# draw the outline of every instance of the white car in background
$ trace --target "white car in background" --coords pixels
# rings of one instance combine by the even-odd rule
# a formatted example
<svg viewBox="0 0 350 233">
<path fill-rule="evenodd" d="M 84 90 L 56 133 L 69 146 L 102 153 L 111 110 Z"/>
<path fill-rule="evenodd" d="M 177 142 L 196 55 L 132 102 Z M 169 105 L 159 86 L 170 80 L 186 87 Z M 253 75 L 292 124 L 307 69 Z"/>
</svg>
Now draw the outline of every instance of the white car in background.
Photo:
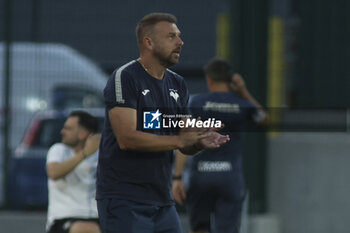
<svg viewBox="0 0 350 233">
<path fill-rule="evenodd" d="M 51 109 L 74 107 L 103 107 L 102 92 L 108 77 L 97 65 L 77 51 L 63 44 L 43 43 L 15 42 L 11 45 L 11 90 L 10 103 L 11 125 L 11 147 L 17 146 L 23 135 L 25 128 L 29 123 L 35 112 Z M 5 48 L 4 43 L 0 43 L 0 113 L 4 106 L 4 94 L 3 90 L 4 78 L 4 70 Z"/>
<path fill-rule="evenodd" d="M 10 129 L 10 147 L 11 151 L 18 146 L 24 134 L 26 128 L 35 114 L 50 109 L 81 108 L 90 108 L 103 107 L 103 89 L 107 81 L 108 77 L 96 64 L 77 51 L 63 44 L 46 43 L 12 42 L 10 49 L 11 54 L 10 65 L 10 116 L 11 120 Z M 0 167 L 3 168 L 4 155 L 3 154 L 3 127 L 5 123 L 3 114 L 5 93 L 4 91 L 5 47 L 4 43 L 0 43 L 0 133 Z M 1 175 L 3 171 L 1 168 L 0 177 L 0 186 L 3 187 Z M 0 188 L 0 205 L 2 202 L 2 196 L 3 192 Z"/>
</svg>

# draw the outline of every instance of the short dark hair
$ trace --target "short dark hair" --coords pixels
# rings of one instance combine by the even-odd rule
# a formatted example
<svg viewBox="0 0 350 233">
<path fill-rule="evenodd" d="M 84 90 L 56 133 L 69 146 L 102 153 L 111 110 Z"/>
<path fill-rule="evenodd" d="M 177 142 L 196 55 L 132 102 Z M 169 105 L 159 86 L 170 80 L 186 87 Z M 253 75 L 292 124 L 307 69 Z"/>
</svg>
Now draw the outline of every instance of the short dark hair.
<svg viewBox="0 0 350 233">
<path fill-rule="evenodd" d="M 231 82 L 232 77 L 233 73 L 231 65 L 226 61 L 222 59 L 218 58 L 212 58 L 204 67 L 204 71 L 207 76 L 209 76 L 210 79 L 217 82 Z"/>
<path fill-rule="evenodd" d="M 139 45 L 142 44 L 142 41 L 145 34 L 150 33 L 156 23 L 157 24 L 158 22 L 167 21 L 165 22 L 175 23 L 177 22 L 177 18 L 173 15 L 168 13 L 151 13 L 146 15 L 139 21 L 139 22 L 136 28 L 136 33 L 137 41 Z"/>
<path fill-rule="evenodd" d="M 78 117 L 78 124 L 82 127 L 86 129 L 90 132 L 93 133 L 97 133 L 98 131 L 98 119 L 85 111 L 77 110 L 78 111 L 74 111 L 69 114 L 69 117 Z"/>
</svg>

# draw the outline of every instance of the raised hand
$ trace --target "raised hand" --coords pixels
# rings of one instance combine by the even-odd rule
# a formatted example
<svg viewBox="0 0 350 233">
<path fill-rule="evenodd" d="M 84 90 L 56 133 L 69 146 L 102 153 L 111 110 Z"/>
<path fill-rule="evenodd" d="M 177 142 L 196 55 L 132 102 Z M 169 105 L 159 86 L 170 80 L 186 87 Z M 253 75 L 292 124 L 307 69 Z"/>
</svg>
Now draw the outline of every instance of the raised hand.
<svg viewBox="0 0 350 233">
<path fill-rule="evenodd" d="M 93 154 L 98 150 L 100 142 L 101 136 L 100 134 L 93 134 L 89 135 L 85 143 L 84 148 L 83 147 L 84 156 L 89 156 Z"/>
<path fill-rule="evenodd" d="M 231 81 L 230 85 L 231 87 L 234 91 L 235 92 L 240 95 L 244 94 L 242 92 L 246 91 L 246 88 L 245 83 L 241 75 L 236 73 L 236 74 L 233 75 Z"/>
</svg>

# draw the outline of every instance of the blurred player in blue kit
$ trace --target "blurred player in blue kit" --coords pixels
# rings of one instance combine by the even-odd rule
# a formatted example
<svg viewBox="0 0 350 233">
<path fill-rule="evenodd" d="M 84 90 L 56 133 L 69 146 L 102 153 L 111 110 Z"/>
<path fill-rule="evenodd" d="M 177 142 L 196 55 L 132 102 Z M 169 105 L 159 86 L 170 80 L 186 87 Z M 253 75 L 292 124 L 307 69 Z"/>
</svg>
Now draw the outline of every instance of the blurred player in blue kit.
<svg viewBox="0 0 350 233">
<path fill-rule="evenodd" d="M 252 96 L 247 89 L 243 79 L 239 74 L 233 74 L 231 67 L 228 62 L 215 58 L 210 61 L 204 68 L 209 93 L 195 95 L 190 102 L 190 107 L 193 118 L 200 116 L 204 120 L 210 118 L 220 119 L 225 124 L 224 132 L 229 134 L 231 140 L 221 147 L 216 149 L 201 151 L 198 155 L 194 156 L 190 168 L 189 188 L 186 193 L 184 185 L 182 181 L 182 173 L 187 159 L 188 158 L 179 151 L 177 152 L 173 179 L 173 186 L 172 190 L 175 200 L 182 205 L 185 199 L 189 209 L 190 222 L 192 233 L 204 233 L 212 230 L 216 233 L 238 233 L 240 226 L 240 218 L 243 201 L 245 197 L 245 188 L 242 163 L 242 134 L 245 128 L 245 125 L 248 120 L 254 120 L 259 123 L 264 123 L 267 118 L 265 112 L 261 106 Z"/>
<path fill-rule="evenodd" d="M 171 174 L 173 158 L 173 150 L 178 149 L 187 154 L 193 154 L 203 149 L 216 148 L 227 142 L 230 138 L 210 129 L 181 130 L 179 132 L 175 129 L 166 131 L 159 129 L 159 119 L 162 113 L 170 115 L 185 114 L 189 96 L 187 88 L 182 77 L 167 68 L 177 63 L 184 43 L 180 37 L 180 31 L 177 26 L 175 16 L 165 13 L 151 13 L 142 18 L 136 29 L 137 40 L 140 51 L 140 57 L 120 67 L 113 73 L 104 90 L 104 95 L 106 107 L 106 120 L 101 140 L 97 173 L 97 192 L 96 196 L 102 233 L 181 233 L 181 228 L 171 192 Z M 147 115 L 147 119 L 142 118 Z"/>
</svg>

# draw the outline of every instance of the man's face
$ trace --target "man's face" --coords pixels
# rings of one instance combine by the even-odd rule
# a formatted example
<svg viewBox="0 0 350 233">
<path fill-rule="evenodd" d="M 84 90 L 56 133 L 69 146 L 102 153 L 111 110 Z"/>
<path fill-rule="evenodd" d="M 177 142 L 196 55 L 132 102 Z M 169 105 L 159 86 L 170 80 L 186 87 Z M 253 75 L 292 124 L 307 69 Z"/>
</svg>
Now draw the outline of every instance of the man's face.
<svg viewBox="0 0 350 233">
<path fill-rule="evenodd" d="M 64 124 L 64 126 L 62 130 L 61 129 L 62 139 L 62 143 L 63 143 L 71 147 L 73 147 L 77 145 L 80 141 L 80 136 L 79 138 L 82 128 L 79 126 L 78 121 L 78 117 L 74 116 L 70 117 L 68 117 Z"/>
<path fill-rule="evenodd" d="M 159 60 L 160 64 L 164 66 L 164 67 L 168 67 L 177 63 L 180 57 L 181 49 L 184 43 L 180 37 L 180 32 L 176 25 L 176 24 L 164 21 L 165 22 L 160 22 L 155 25 L 154 30 L 154 35 L 152 39 L 154 43 L 153 54 Z"/>
</svg>

